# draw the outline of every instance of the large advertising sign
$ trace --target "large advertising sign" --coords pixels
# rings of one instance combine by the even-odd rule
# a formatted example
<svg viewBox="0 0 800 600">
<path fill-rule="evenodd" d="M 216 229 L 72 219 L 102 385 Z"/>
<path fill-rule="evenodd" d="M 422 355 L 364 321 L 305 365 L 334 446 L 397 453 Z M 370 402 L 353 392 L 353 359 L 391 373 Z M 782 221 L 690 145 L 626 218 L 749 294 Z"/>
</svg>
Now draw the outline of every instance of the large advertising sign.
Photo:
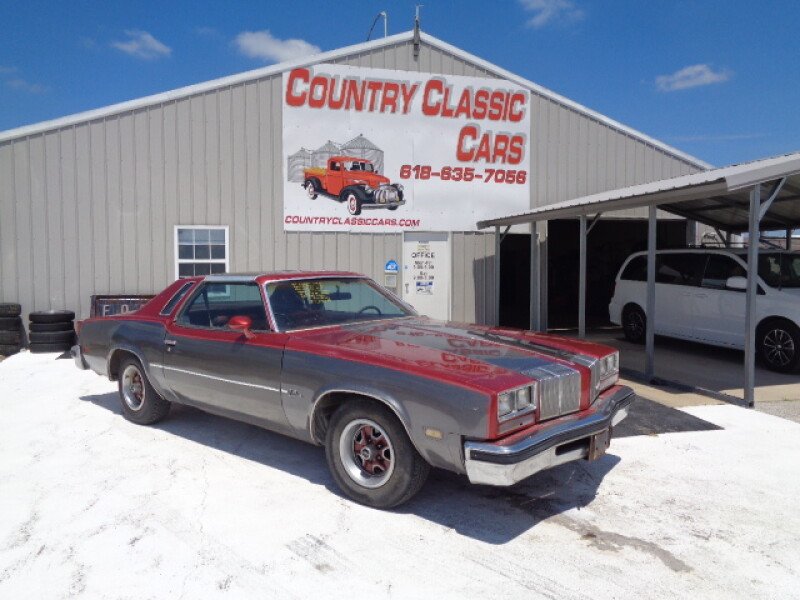
<svg viewBox="0 0 800 600">
<path fill-rule="evenodd" d="M 530 194 L 530 96 L 527 90 L 502 80 L 322 64 L 293 70 L 283 75 L 284 223 L 285 230 L 375 232 L 424 231 L 471 231 L 480 219 L 528 210 Z"/>
</svg>

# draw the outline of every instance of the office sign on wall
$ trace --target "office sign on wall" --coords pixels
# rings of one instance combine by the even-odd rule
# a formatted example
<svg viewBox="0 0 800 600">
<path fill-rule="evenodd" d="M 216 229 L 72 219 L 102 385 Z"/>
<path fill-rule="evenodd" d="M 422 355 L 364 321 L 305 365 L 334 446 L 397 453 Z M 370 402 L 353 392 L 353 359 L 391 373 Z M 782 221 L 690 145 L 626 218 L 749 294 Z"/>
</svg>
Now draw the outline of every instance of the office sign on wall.
<svg viewBox="0 0 800 600">
<path fill-rule="evenodd" d="M 530 96 L 527 90 L 504 80 L 321 64 L 292 70 L 283 75 L 284 229 L 291 230 L 377 232 L 420 231 L 474 231 L 477 220 L 529 209 L 530 191 Z"/>
</svg>

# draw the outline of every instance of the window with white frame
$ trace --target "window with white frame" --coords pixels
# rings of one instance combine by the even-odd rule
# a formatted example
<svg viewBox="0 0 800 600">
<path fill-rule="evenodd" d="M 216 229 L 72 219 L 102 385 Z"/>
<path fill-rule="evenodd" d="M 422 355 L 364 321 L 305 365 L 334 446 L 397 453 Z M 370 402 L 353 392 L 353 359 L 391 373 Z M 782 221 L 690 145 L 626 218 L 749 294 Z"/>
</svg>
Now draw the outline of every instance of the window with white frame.
<svg viewBox="0 0 800 600">
<path fill-rule="evenodd" d="M 175 226 L 175 237 L 176 275 L 179 278 L 222 273 L 227 272 L 229 265 L 229 245 L 228 228 L 220 226 Z"/>
</svg>

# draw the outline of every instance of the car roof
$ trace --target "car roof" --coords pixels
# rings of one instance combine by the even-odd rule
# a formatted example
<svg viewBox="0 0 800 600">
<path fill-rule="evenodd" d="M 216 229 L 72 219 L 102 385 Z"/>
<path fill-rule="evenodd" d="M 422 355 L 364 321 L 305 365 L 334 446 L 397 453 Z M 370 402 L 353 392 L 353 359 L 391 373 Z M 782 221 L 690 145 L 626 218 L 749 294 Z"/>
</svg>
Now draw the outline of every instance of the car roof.
<svg viewBox="0 0 800 600">
<path fill-rule="evenodd" d="M 338 156 L 331 156 L 330 160 L 334 160 L 345 161 L 349 160 L 361 162 L 371 163 L 374 161 L 365 158 L 352 156 L 340 155 Z"/>
<path fill-rule="evenodd" d="M 739 256 L 743 256 L 747 254 L 747 248 L 735 248 L 709 247 L 707 248 L 680 248 L 660 249 L 656 250 L 656 254 L 675 253 L 714 253 L 733 254 Z M 763 248 L 759 250 L 759 254 L 772 254 L 776 253 L 791 254 L 800 254 L 800 252 L 794 250 L 790 251 L 778 248 L 770 249 Z M 631 254 L 630 257 L 646 255 L 648 251 L 638 251 Z"/>
<path fill-rule="evenodd" d="M 305 271 L 299 270 L 287 270 L 283 271 L 231 273 L 210 275 L 204 277 L 203 280 L 207 282 L 229 283 L 234 282 L 249 282 L 254 281 L 260 284 L 275 281 L 306 279 L 331 278 L 365 278 L 365 275 L 353 272 L 326 270 Z"/>
</svg>

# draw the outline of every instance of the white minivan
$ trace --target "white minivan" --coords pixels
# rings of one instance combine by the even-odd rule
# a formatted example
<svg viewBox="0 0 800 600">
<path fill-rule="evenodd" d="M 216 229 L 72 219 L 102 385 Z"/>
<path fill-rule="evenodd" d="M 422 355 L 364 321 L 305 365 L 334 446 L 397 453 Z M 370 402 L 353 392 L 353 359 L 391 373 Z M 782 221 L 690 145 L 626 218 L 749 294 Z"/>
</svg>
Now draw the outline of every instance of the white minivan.
<svg viewBox="0 0 800 600">
<path fill-rule="evenodd" d="M 655 334 L 743 350 L 745 335 L 746 250 L 699 249 L 657 250 L 656 261 L 656 306 L 654 326 Z M 768 368 L 782 372 L 794 372 L 800 363 L 800 252 L 761 250 L 759 257 L 759 271 L 756 307 L 757 331 L 756 343 L 759 357 Z M 615 289 L 609 308 L 611 322 L 623 326 L 625 335 L 631 342 L 642 343 L 645 337 L 647 264 L 645 251 L 630 255 L 617 274 Z"/>
</svg>

